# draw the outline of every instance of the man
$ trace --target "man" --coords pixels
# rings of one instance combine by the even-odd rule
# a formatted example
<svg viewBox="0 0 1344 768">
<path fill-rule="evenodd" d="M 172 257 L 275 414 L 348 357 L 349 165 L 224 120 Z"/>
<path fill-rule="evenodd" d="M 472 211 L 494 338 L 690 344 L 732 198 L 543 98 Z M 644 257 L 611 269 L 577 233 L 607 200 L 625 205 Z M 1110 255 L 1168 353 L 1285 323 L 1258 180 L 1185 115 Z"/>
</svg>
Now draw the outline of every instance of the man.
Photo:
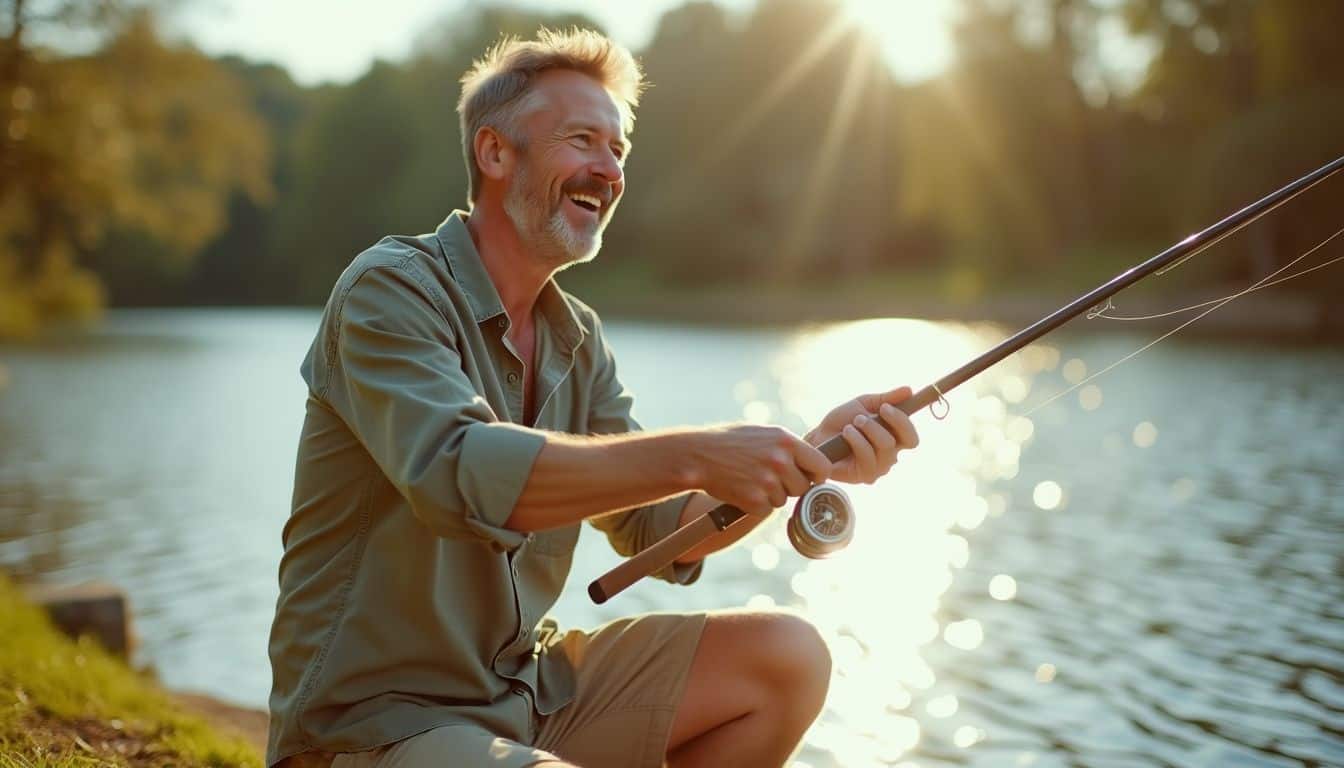
<svg viewBox="0 0 1344 768">
<path fill-rule="evenodd" d="M 624 188 L 623 166 L 641 75 L 629 52 L 595 33 L 578 31 L 500 44 L 464 76 L 460 111 L 471 212 L 454 212 L 431 236 L 386 238 L 357 257 L 338 280 L 301 373 L 309 387 L 270 649 L 274 675 L 267 765 L 404 766 L 621 766 L 782 765 L 823 705 L 831 668 L 825 644 L 811 624 L 782 611 L 641 615 L 588 631 L 560 632 L 545 615 L 565 583 L 580 522 L 587 519 L 623 554 L 633 554 L 721 502 L 733 503 L 750 514 L 657 575 L 687 585 L 699 577 L 702 557 L 735 541 L 815 480 L 871 482 L 889 470 L 897 452 L 918 442 L 908 418 L 889 404 L 909 396 L 909 388 L 858 398 L 835 409 L 805 441 L 777 427 L 745 425 L 639 432 L 595 312 L 556 287 L 554 272 L 593 257 Z M 841 432 L 855 456 L 834 466 L 814 447 Z"/>
</svg>

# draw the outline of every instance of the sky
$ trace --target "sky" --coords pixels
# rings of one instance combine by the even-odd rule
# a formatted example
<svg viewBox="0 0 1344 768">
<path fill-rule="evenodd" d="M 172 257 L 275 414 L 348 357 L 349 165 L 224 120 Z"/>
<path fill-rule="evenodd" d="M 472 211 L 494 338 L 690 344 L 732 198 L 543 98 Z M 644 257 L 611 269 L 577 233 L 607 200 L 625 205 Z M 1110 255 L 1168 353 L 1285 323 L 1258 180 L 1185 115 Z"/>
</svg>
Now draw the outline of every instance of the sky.
<svg viewBox="0 0 1344 768">
<path fill-rule="evenodd" d="M 360 76 L 376 58 L 398 60 L 408 54 L 419 32 L 473 4 L 474 0 L 201 0 L 180 13 L 177 27 L 208 54 L 237 53 L 248 58 L 282 64 L 302 85 L 350 81 Z M 842 0 L 850 16 L 879 39 L 896 78 L 911 83 L 934 76 L 945 67 L 952 54 L 947 28 L 954 0 Z M 614 39 L 637 51 L 650 41 L 661 14 L 682 4 L 686 0 L 515 0 L 515 4 L 542 9 L 583 11 L 598 21 Z M 751 10 L 755 0 L 716 0 L 721 5 L 740 14 Z"/>
</svg>

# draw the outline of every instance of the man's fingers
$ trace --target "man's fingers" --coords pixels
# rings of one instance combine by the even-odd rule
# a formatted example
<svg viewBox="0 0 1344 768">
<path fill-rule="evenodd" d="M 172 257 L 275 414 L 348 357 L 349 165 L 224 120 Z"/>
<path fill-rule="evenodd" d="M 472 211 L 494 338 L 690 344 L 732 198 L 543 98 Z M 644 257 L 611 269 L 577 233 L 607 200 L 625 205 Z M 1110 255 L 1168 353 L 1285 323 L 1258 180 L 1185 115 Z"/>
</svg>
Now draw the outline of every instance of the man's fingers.
<svg viewBox="0 0 1344 768">
<path fill-rule="evenodd" d="M 900 449 L 912 449 L 918 446 L 919 440 L 917 432 L 908 415 L 894 406 L 889 404 L 883 406 L 880 410 L 881 417 L 893 430 Z"/>
<path fill-rule="evenodd" d="M 819 449 L 799 439 L 795 446 L 795 459 L 798 467 L 812 483 L 819 483 L 824 481 L 829 477 L 832 470 L 832 463 Z"/>
<path fill-rule="evenodd" d="M 912 387 L 905 385 L 896 388 L 882 395 L 881 400 L 882 402 L 896 405 L 908 399 L 912 396 L 913 392 Z"/>
<path fill-rule="evenodd" d="M 912 388 L 906 384 L 892 390 L 876 393 L 862 395 L 857 399 L 868 412 L 877 412 L 883 403 L 898 404 L 912 397 Z"/>
<path fill-rule="evenodd" d="M 852 424 L 847 424 L 842 431 L 843 438 L 850 447 L 857 473 L 861 477 L 866 478 L 871 477 L 875 474 L 876 466 L 876 457 L 873 448 L 861 431 Z"/>
<path fill-rule="evenodd" d="M 873 448 L 876 456 L 876 470 L 885 471 L 895 462 L 895 456 L 898 446 L 896 437 L 885 427 L 881 421 L 871 417 L 860 417 L 859 428 Z"/>
<path fill-rule="evenodd" d="M 781 479 L 785 489 L 790 497 L 798 497 L 804 494 L 813 485 L 798 467 L 794 466 L 785 470 L 781 475 Z"/>
</svg>

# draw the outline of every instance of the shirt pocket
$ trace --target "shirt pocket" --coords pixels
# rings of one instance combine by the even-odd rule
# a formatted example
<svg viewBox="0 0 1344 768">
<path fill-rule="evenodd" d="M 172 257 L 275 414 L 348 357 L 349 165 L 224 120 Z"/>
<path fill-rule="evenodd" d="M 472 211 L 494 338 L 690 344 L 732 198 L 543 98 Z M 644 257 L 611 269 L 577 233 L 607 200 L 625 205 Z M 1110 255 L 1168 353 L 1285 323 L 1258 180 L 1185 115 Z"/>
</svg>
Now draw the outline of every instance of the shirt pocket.
<svg viewBox="0 0 1344 768">
<path fill-rule="evenodd" d="M 580 528 L 578 524 L 568 526 L 535 533 L 532 545 L 532 551 L 542 555 L 560 557 L 572 554 L 580 534 Z"/>
</svg>

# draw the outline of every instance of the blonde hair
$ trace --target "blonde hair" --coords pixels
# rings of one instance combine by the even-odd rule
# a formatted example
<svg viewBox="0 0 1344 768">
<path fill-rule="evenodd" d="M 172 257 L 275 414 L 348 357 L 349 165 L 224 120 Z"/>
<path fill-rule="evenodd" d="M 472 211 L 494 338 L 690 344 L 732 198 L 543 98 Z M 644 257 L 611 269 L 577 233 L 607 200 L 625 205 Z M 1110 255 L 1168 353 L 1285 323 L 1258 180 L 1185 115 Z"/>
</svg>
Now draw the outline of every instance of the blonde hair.
<svg viewBox="0 0 1344 768">
<path fill-rule="evenodd" d="M 629 50 L 597 32 L 575 27 L 568 30 L 539 29 L 536 41 L 523 41 L 511 36 L 504 37 L 487 51 L 484 57 L 475 61 L 462 78 L 462 92 L 458 105 L 464 157 L 468 172 L 468 199 L 475 202 L 481 183 L 481 173 L 474 154 L 474 137 L 479 129 L 488 126 L 498 131 L 518 147 L 524 146 L 525 138 L 518 126 L 518 121 L 532 103 L 527 97 L 536 76 L 551 69 L 573 70 L 593 78 L 613 96 L 620 111 L 623 131 L 629 132 L 633 128 L 634 113 L 644 84 L 641 69 Z"/>
</svg>

